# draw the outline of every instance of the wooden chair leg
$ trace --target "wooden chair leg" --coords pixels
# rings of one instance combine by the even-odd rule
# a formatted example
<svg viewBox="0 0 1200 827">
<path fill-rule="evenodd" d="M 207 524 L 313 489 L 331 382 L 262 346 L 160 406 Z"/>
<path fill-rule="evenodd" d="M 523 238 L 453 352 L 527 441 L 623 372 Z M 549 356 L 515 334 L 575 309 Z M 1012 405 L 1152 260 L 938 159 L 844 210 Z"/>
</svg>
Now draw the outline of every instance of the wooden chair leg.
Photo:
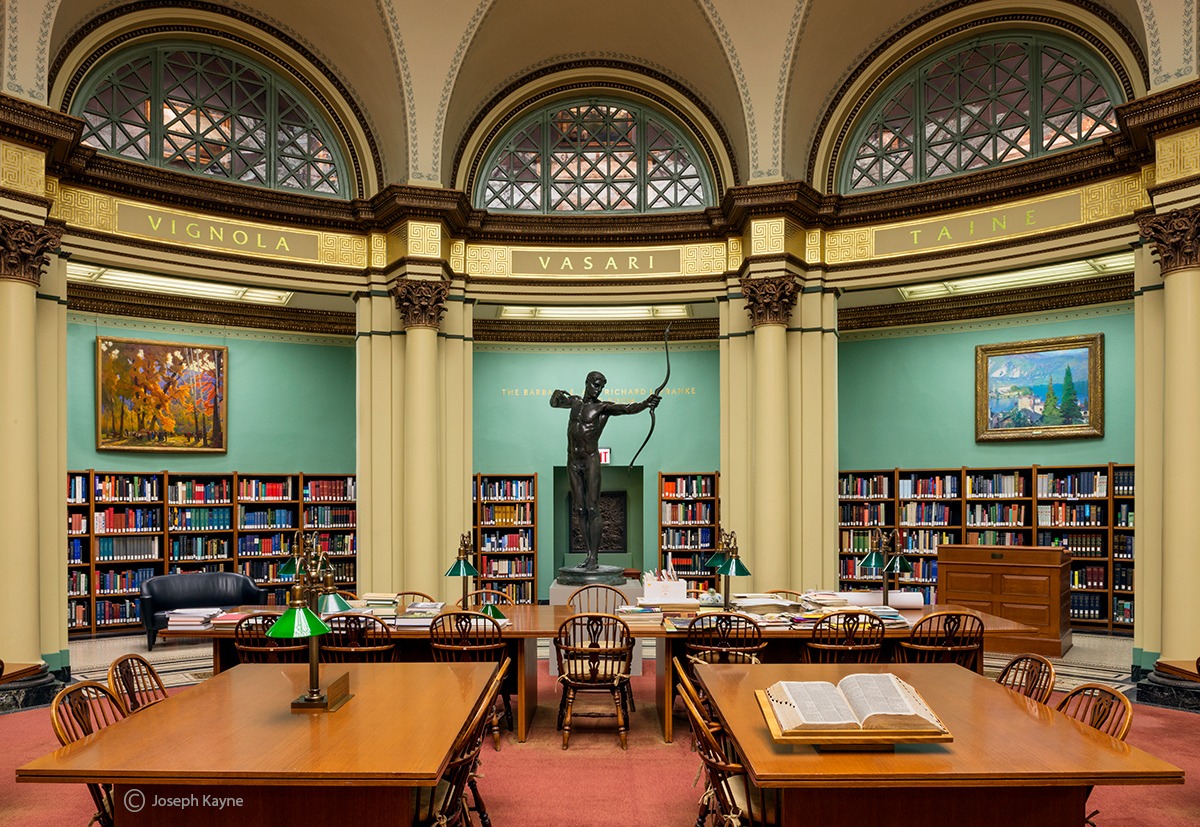
<svg viewBox="0 0 1200 827">
<path fill-rule="evenodd" d="M 469 810 L 474 810 L 478 816 L 480 821 L 481 827 L 491 827 L 490 817 L 482 800 L 479 793 L 476 780 L 476 774 L 479 765 L 477 763 L 468 781 L 468 785 L 475 805 L 467 808 L 468 812 L 464 813 L 464 824 L 470 825 L 469 814 Z"/>
<path fill-rule="evenodd" d="M 499 713 L 493 708 L 491 719 L 491 728 L 494 740 L 494 747 L 496 751 L 500 751 L 500 739 L 501 737 L 499 721 Z"/>
<path fill-rule="evenodd" d="M 504 715 L 507 727 L 510 732 L 512 732 L 514 728 L 514 721 L 511 706 L 511 700 L 509 692 L 504 692 L 501 696 L 503 701 L 504 709 Z"/>
<path fill-rule="evenodd" d="M 563 750 L 568 749 L 570 733 L 572 710 L 575 693 L 574 688 L 564 686 L 565 716 L 563 722 Z"/>
<path fill-rule="evenodd" d="M 624 693 L 619 685 L 613 692 L 613 698 L 616 709 L 616 714 L 618 726 L 618 733 L 622 750 L 627 750 L 627 720 L 625 712 L 625 705 L 622 697 Z"/>
</svg>

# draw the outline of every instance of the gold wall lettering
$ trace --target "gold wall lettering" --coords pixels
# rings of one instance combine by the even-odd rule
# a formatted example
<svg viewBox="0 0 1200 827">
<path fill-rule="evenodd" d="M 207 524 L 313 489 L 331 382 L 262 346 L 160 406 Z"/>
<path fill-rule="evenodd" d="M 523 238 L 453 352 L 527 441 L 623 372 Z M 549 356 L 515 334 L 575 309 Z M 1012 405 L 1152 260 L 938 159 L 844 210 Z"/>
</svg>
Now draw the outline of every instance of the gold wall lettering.
<svg viewBox="0 0 1200 827">
<path fill-rule="evenodd" d="M 46 187 L 44 153 L 16 144 L 0 141 L 0 187 L 43 197 Z"/>
<path fill-rule="evenodd" d="M 668 248 L 625 248 L 615 249 L 579 248 L 514 249 L 510 250 L 511 276 L 591 277 L 598 276 L 612 277 L 638 275 L 673 275 L 682 273 L 682 251 L 680 247 Z"/>
<path fill-rule="evenodd" d="M 1017 237 L 1078 224 L 1082 219 L 1082 194 L 1077 191 L 1040 200 L 1022 202 L 998 208 L 887 227 L 875 228 L 874 233 L 874 257 L 882 257 L 983 243 L 1001 238 Z"/>
<path fill-rule="evenodd" d="M 115 230 L 118 234 L 168 242 L 190 247 L 238 253 L 267 258 L 318 261 L 318 233 L 216 219 L 196 214 L 147 206 L 118 200 Z M 365 243 L 363 243 L 363 260 L 359 266 L 365 266 Z"/>
<path fill-rule="evenodd" d="M 1156 178 L 1159 184 L 1194 176 L 1200 174 L 1200 128 L 1193 128 L 1158 139 L 1155 143 L 1156 167 Z"/>
</svg>

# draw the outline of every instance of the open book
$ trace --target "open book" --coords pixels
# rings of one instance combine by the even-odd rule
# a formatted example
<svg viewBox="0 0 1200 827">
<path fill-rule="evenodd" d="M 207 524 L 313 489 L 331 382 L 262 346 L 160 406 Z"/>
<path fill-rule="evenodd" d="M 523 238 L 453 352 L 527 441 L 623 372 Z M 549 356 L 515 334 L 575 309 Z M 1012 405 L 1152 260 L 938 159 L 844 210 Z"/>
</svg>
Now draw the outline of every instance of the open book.
<svg viewBox="0 0 1200 827">
<path fill-rule="evenodd" d="M 820 681 L 799 682 L 779 681 L 764 691 L 783 735 L 834 730 L 874 730 L 947 732 L 945 727 L 912 686 L 889 673 L 862 673 L 845 676 L 837 685 Z"/>
</svg>

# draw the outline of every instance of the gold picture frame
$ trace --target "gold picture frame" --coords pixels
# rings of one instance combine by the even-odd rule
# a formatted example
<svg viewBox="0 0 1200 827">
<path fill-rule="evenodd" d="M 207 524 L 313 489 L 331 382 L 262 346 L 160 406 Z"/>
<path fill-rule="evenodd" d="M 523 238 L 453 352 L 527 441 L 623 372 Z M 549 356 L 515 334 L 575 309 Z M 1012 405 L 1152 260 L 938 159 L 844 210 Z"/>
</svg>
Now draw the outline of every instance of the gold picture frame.
<svg viewBox="0 0 1200 827">
<path fill-rule="evenodd" d="M 1101 333 L 976 346 L 976 442 L 991 441 L 1104 437 L 1104 339 Z"/>
<path fill-rule="evenodd" d="M 227 453 L 228 435 L 227 395 L 228 383 L 228 351 L 226 347 L 183 343 L 160 342 L 96 336 L 96 446 L 98 450 Z"/>
</svg>

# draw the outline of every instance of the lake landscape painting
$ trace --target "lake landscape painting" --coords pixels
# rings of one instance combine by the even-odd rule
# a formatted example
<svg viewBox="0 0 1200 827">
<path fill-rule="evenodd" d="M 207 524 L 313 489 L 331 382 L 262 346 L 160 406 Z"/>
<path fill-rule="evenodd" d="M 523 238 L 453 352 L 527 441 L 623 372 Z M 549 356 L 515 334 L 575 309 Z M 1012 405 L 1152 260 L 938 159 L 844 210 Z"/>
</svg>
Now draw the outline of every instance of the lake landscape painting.
<svg viewBox="0 0 1200 827">
<path fill-rule="evenodd" d="M 1103 436 L 1103 333 L 1090 335 L 976 346 L 976 440 L 1047 439 Z"/>
<path fill-rule="evenodd" d="M 227 347 L 110 338 L 99 336 L 96 342 L 97 409 L 96 414 L 97 448 L 108 450 L 196 452 L 227 452 Z"/>
</svg>

